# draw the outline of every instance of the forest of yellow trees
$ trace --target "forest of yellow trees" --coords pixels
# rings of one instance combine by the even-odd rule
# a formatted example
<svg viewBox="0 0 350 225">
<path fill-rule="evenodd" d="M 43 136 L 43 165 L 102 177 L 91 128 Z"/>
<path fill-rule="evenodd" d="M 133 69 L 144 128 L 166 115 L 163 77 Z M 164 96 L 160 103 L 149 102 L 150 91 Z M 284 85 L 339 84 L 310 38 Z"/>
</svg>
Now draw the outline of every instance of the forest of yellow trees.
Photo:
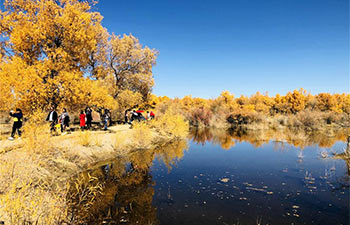
<svg viewBox="0 0 350 225">
<path fill-rule="evenodd" d="M 44 110 L 52 106 L 64 107 L 70 110 L 77 110 L 88 105 L 98 109 L 104 108 L 115 109 L 119 107 L 127 107 L 146 100 L 149 95 L 154 84 L 152 73 L 152 67 L 155 63 L 157 51 L 141 45 L 138 39 L 131 35 L 121 35 L 109 34 L 101 24 L 102 16 L 91 9 L 93 2 L 73 0 L 48 1 L 34 1 L 12 0 L 4 2 L 5 11 L 0 11 L 0 68 L 0 110 L 5 111 L 18 107 L 22 109 L 25 114 L 32 114 L 38 110 Z"/>
<path fill-rule="evenodd" d="M 266 94 L 257 93 L 249 97 L 241 95 L 238 99 L 234 95 L 227 91 L 222 92 L 221 95 L 214 99 L 210 99 L 194 98 L 190 96 L 186 96 L 180 100 L 179 98 L 171 99 L 164 97 L 154 97 L 154 104 L 156 104 L 158 113 L 162 113 L 169 110 L 176 114 L 182 114 L 191 125 L 201 127 L 217 127 L 219 128 L 231 126 L 235 127 L 243 125 L 267 125 L 265 126 L 257 126 L 254 128 L 275 128 L 288 126 L 298 128 L 317 129 L 327 125 L 334 125 L 340 127 L 348 127 L 350 124 L 350 94 L 336 94 L 322 93 L 315 95 L 308 93 L 303 89 L 291 91 L 282 96 L 278 94 L 274 97 L 270 97 Z"/>
<path fill-rule="evenodd" d="M 187 96 L 181 99 L 155 96 L 151 91 L 154 84 L 152 69 L 156 62 L 158 51 L 142 46 L 138 39 L 131 35 L 121 35 L 111 34 L 101 25 L 102 17 L 99 13 L 92 10 L 95 2 L 74 0 L 46 1 L 31 0 L 33 1 L 13 0 L 4 2 L 4 10 L 0 12 L 0 83 L 0 111 L 6 112 L 17 107 L 21 108 L 26 115 L 31 115 L 38 111 L 43 111 L 52 106 L 63 107 L 73 112 L 89 106 L 97 111 L 106 108 L 114 112 L 113 118 L 122 118 L 124 110 L 134 107 L 153 107 L 159 116 L 169 109 L 171 113 L 182 115 L 193 126 L 207 126 L 224 127 L 230 125 L 237 125 L 257 123 L 277 115 L 293 117 L 295 120 L 279 118 L 279 125 L 289 125 L 293 126 L 337 123 L 341 127 L 349 124 L 350 94 L 335 94 L 321 93 L 314 96 L 302 89 L 273 97 L 258 92 L 250 97 L 245 96 L 235 97 L 226 90 L 220 96 L 215 99 L 194 98 Z"/>
</svg>

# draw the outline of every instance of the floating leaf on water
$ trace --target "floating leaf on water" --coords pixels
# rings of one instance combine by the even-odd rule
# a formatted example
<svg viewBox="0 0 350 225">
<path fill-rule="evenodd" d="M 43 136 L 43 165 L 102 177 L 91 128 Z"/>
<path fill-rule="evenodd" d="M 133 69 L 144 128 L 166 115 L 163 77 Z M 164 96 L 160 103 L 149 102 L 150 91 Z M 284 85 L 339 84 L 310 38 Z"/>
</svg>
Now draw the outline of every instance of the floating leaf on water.
<svg viewBox="0 0 350 225">
<path fill-rule="evenodd" d="M 226 183 L 229 181 L 229 178 L 224 178 L 220 179 L 221 182 Z"/>
</svg>

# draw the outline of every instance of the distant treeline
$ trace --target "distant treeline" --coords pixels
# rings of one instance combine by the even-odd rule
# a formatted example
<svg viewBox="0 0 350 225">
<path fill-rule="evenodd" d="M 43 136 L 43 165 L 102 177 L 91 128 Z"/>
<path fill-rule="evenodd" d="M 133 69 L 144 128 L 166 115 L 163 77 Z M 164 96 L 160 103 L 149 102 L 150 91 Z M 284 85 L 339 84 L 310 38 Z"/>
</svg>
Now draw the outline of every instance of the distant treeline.
<svg viewBox="0 0 350 225">
<path fill-rule="evenodd" d="M 249 97 L 241 95 L 238 99 L 234 95 L 227 91 L 222 92 L 221 95 L 214 99 L 195 98 L 188 96 L 181 99 L 177 98 L 173 99 L 166 97 L 158 97 L 155 103 L 160 114 L 168 110 L 181 114 L 194 126 L 206 126 L 223 127 L 229 125 L 248 125 L 254 123 L 268 123 L 274 126 L 309 127 L 313 129 L 322 125 L 330 124 L 337 125 L 342 127 L 349 126 L 350 102 L 350 94 L 337 94 L 321 93 L 314 95 L 308 93 L 303 89 L 291 91 L 282 96 L 278 94 L 272 98 L 266 94 L 262 94 L 259 92 Z"/>
</svg>

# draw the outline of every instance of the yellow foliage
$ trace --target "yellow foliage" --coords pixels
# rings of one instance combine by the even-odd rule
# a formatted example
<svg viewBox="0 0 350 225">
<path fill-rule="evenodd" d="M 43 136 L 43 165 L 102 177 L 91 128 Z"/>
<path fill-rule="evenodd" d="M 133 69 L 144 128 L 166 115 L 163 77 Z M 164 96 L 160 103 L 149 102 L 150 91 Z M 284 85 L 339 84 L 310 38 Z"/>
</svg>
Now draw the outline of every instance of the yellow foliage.
<svg viewBox="0 0 350 225">
<path fill-rule="evenodd" d="M 150 147 L 152 143 L 152 131 L 150 127 L 144 122 L 140 122 L 138 123 L 134 123 L 133 126 L 131 137 L 131 142 L 133 143 L 133 147 L 136 149 L 145 149 L 150 148 Z"/>
<path fill-rule="evenodd" d="M 293 92 L 288 92 L 285 96 L 281 96 L 277 94 L 274 100 L 275 100 L 275 108 L 278 112 L 287 113 L 296 113 L 305 109 L 306 103 L 306 91 L 302 89 L 298 90 L 294 90 Z"/>
<path fill-rule="evenodd" d="M 159 102 L 156 106 L 156 110 L 158 114 L 162 115 L 169 111 L 173 114 L 180 115 L 193 126 L 199 127 L 202 126 L 221 127 L 223 128 L 228 126 L 228 120 L 232 121 L 235 118 L 246 124 L 253 121 L 258 122 L 263 120 L 264 116 L 273 116 L 277 114 L 296 114 L 305 110 L 318 111 L 324 111 L 336 113 L 345 113 L 350 114 L 350 94 L 336 94 L 322 93 L 315 96 L 312 95 L 301 88 L 301 89 L 290 92 L 283 96 L 277 93 L 275 97 L 269 97 L 268 94 L 262 94 L 258 92 L 250 97 L 242 95 L 238 98 L 227 91 L 222 92 L 220 96 L 214 99 L 191 98 L 193 96 L 186 96 L 181 99 L 177 98 Z M 344 116 L 340 116 L 335 120 L 323 120 L 329 123 L 336 122 L 342 126 L 346 123 L 342 122 Z M 151 98 L 156 99 L 156 97 Z"/>
<path fill-rule="evenodd" d="M 122 109 L 129 109 L 138 105 L 142 103 L 142 96 L 140 93 L 131 91 L 129 90 L 123 90 L 118 96 L 117 103 L 118 101 L 118 106 Z"/>
<path fill-rule="evenodd" d="M 155 128 L 158 132 L 170 135 L 179 138 L 184 138 L 188 135 L 189 125 L 186 121 L 185 123 L 183 116 L 179 115 L 175 115 L 170 112 L 167 112 L 161 116 L 158 117 L 150 122 L 151 126 L 151 127 Z"/>
<path fill-rule="evenodd" d="M 110 38 L 109 47 L 109 58 L 110 72 L 103 78 L 107 79 L 114 84 L 111 91 L 112 91 L 111 95 L 116 97 L 124 90 L 131 90 L 140 93 L 143 97 L 146 100 L 154 84 L 154 81 L 152 73 L 152 68 L 155 64 L 155 61 L 158 54 L 156 50 L 144 47 L 140 44 L 139 40 L 130 34 L 130 35 L 119 36 L 112 34 Z"/>
<path fill-rule="evenodd" d="M 79 131 L 78 135 L 77 136 L 78 143 L 83 146 L 88 147 L 92 144 L 92 139 L 91 132 L 89 131 Z"/>
<path fill-rule="evenodd" d="M 137 93 L 146 101 L 154 84 L 152 68 L 155 63 L 157 52 L 147 47 L 142 47 L 138 39 L 131 35 L 118 36 L 109 34 L 101 24 L 102 16 L 97 12 L 92 12 L 90 1 L 68 0 L 55 1 L 51 0 L 16 1 L 4 1 L 4 11 L 0 11 L 0 34 L 2 38 L 0 42 L 0 110 L 8 110 L 15 107 L 21 108 L 25 114 L 32 114 L 40 109 L 46 109 L 52 105 L 64 107 L 70 110 L 76 110 L 90 106 L 99 109 L 103 108 L 114 109 L 119 105 L 114 100 L 125 90 Z M 137 102 L 134 95 L 129 98 L 130 102 Z M 125 92 L 120 101 L 126 103 Z"/>
<path fill-rule="evenodd" d="M 23 132 L 24 150 L 25 150 L 29 153 L 40 153 L 40 155 L 44 155 L 49 154 L 52 149 L 51 137 L 49 124 L 44 121 L 43 122 L 43 118 L 46 118 L 46 113 L 40 110 L 38 110 L 30 116 L 26 122 L 24 122 L 23 128 Z"/>
<path fill-rule="evenodd" d="M 16 179 L 10 186 L 9 190 L 4 194 L 0 196 L 0 205 L 7 207 L 0 207 L 0 215 L 2 215 L 1 219 L 5 220 L 5 224 L 35 224 L 42 225 L 59 224 L 65 221 L 68 215 L 65 199 L 65 191 L 56 190 L 57 192 L 50 190 L 49 191 L 47 186 L 39 183 L 34 183 L 30 181 Z"/>
</svg>

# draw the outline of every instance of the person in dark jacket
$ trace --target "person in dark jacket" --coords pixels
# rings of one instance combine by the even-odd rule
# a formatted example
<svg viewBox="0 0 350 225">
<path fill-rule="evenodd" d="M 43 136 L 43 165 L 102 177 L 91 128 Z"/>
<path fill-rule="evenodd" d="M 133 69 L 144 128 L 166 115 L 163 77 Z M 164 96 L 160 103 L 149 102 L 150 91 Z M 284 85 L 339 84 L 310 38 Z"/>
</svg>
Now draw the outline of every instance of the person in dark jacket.
<svg viewBox="0 0 350 225">
<path fill-rule="evenodd" d="M 131 121 L 129 122 L 133 122 L 134 120 L 138 120 L 139 122 L 139 116 L 138 118 L 139 115 L 134 109 L 131 113 Z"/>
<path fill-rule="evenodd" d="M 129 110 L 128 108 L 125 112 L 125 124 L 128 124 L 129 122 Z"/>
<path fill-rule="evenodd" d="M 60 120 L 59 118 L 61 125 L 61 133 L 62 133 L 67 129 L 65 128 L 69 127 L 70 118 L 68 113 L 66 109 L 67 108 L 64 108 L 61 115 L 60 116 Z"/>
<path fill-rule="evenodd" d="M 17 108 L 15 114 L 12 110 L 9 114 L 13 119 L 14 121 L 12 129 L 10 140 L 13 140 L 16 132 L 17 131 L 19 138 L 21 135 L 21 131 L 20 129 L 22 126 L 23 115 L 21 109 Z"/>
<path fill-rule="evenodd" d="M 92 115 L 92 109 L 91 111 L 90 107 L 87 107 L 85 110 L 86 119 L 86 123 L 87 129 L 90 129 L 91 128 L 92 120 L 93 120 Z"/>
<path fill-rule="evenodd" d="M 55 130 L 55 125 L 57 124 L 58 120 L 58 114 L 55 109 L 55 107 L 52 107 L 52 108 L 47 117 L 46 121 L 49 121 L 50 123 L 50 128 L 51 126 L 50 130 L 51 132 Z"/>
</svg>

